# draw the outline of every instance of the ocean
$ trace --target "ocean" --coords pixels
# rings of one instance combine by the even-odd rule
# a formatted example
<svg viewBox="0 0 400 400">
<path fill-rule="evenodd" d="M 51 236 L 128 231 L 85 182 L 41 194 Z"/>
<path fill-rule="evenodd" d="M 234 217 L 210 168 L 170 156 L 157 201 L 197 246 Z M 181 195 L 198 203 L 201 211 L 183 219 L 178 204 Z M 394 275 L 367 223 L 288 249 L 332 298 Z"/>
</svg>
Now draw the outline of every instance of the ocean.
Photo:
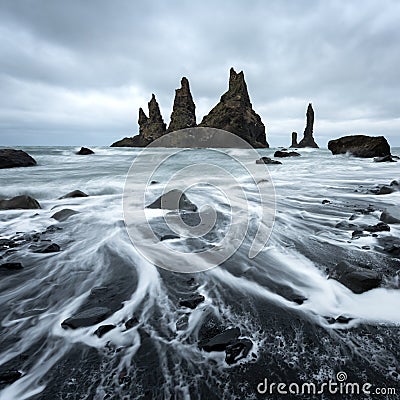
<svg viewBox="0 0 400 400">
<path fill-rule="evenodd" d="M 300 157 L 281 158 L 282 165 L 255 164 L 260 156 L 272 157 L 276 149 L 181 150 L 170 157 L 171 149 L 142 149 L 93 147 L 95 155 L 77 156 L 75 147 L 21 147 L 38 161 L 35 167 L 0 170 L 0 199 L 25 194 L 38 200 L 42 209 L 0 211 L 0 240 L 14 240 L 14 247 L 1 246 L 1 262 L 22 262 L 23 270 L 0 272 L 0 371 L 19 370 L 22 376 L 11 384 L 0 384 L 0 400 L 45 399 L 231 399 L 285 398 L 284 394 L 263 392 L 262 382 L 323 384 L 345 372 L 347 382 L 370 383 L 373 388 L 399 388 L 400 372 L 400 299 L 399 282 L 400 258 L 383 246 L 386 237 L 400 237 L 400 224 L 390 224 L 390 231 L 352 235 L 357 228 L 378 224 L 382 210 L 400 207 L 400 191 L 382 195 L 373 194 L 374 187 L 400 179 L 399 163 L 379 163 L 346 155 L 333 156 L 327 149 L 299 149 Z M 383 273 L 383 281 L 379 287 L 357 295 L 329 275 L 341 261 Z M 144 208 L 160 196 L 167 185 L 168 190 L 182 189 L 199 210 L 178 212 Z M 235 335 L 236 348 L 208 351 L 203 343 L 228 330 Z M 61 324 L 84 310 L 104 311 L 104 316 L 76 329 Z M 60 252 L 35 253 L 35 245 L 58 243 Z M 78 212 L 59 222 L 51 216 L 64 208 Z M 328 392 L 298 398 L 352 398 Z M 77 188 L 89 197 L 58 199 Z M 371 398 L 363 392 L 354 399 Z M 102 335 L 96 330 L 107 325 Z M 400 149 L 394 147 L 393 154 L 400 154 Z"/>
</svg>

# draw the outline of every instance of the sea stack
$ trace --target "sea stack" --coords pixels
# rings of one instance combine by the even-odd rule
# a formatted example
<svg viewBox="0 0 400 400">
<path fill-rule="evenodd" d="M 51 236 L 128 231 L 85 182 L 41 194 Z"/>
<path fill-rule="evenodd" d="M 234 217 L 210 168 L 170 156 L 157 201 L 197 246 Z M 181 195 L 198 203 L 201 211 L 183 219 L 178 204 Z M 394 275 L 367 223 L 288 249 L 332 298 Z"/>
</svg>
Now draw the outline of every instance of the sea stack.
<svg viewBox="0 0 400 400">
<path fill-rule="evenodd" d="M 296 148 L 298 147 L 297 138 L 297 132 L 292 132 L 292 142 L 290 148 Z"/>
<path fill-rule="evenodd" d="M 150 142 L 162 136 L 166 131 L 166 124 L 165 124 L 161 114 L 158 102 L 157 102 L 154 94 L 153 93 L 151 99 L 148 104 L 149 114 L 148 118 L 141 107 L 139 110 L 139 116 L 138 120 L 139 128 L 139 135 L 146 141 Z"/>
<path fill-rule="evenodd" d="M 195 105 L 190 90 L 188 78 L 184 77 L 181 80 L 181 88 L 175 90 L 175 97 L 169 126 L 167 132 L 172 132 L 178 130 L 197 126 L 196 125 Z"/>
<path fill-rule="evenodd" d="M 220 101 L 203 119 L 199 127 L 211 127 L 225 130 L 234 133 L 248 142 L 255 147 L 262 147 L 267 148 L 269 146 L 266 140 L 265 127 L 261 120 L 261 117 L 253 110 L 243 72 L 236 73 L 232 67 L 230 71 L 229 88 L 227 92 L 221 96 Z"/>
<path fill-rule="evenodd" d="M 306 123 L 306 127 L 304 131 L 304 136 L 303 138 L 300 142 L 297 147 L 303 148 L 306 147 L 319 148 L 319 147 L 314 140 L 313 135 L 314 113 L 314 111 L 310 102 L 307 109 L 306 117 L 307 121 Z"/>
</svg>

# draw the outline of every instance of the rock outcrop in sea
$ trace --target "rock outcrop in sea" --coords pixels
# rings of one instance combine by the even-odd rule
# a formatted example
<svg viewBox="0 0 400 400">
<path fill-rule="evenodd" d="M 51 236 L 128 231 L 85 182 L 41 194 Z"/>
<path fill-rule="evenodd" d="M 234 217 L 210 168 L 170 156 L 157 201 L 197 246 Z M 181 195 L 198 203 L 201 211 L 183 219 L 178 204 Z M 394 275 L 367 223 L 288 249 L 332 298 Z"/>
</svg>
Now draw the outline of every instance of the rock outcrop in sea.
<svg viewBox="0 0 400 400">
<path fill-rule="evenodd" d="M 297 138 L 297 134 L 298 136 L 297 132 L 292 132 L 292 140 L 290 148 L 296 148 L 298 147 Z"/>
<path fill-rule="evenodd" d="M 351 135 L 349 136 L 345 136 L 328 142 L 328 149 L 334 154 L 341 154 L 350 153 L 354 156 L 363 158 L 382 157 L 392 154 L 391 153 L 390 147 L 386 139 L 382 136 L 372 137 L 374 136 L 360 135 Z"/>
<path fill-rule="evenodd" d="M 229 88 L 227 92 L 221 96 L 220 102 L 205 116 L 199 126 L 206 127 L 210 127 L 222 129 L 235 134 L 247 141 L 254 147 L 269 147 L 266 140 L 265 127 L 259 115 L 253 110 L 243 72 L 236 73 L 232 67 L 230 71 Z"/>
<path fill-rule="evenodd" d="M 304 131 L 304 135 L 302 140 L 300 141 L 296 147 L 302 148 L 307 147 L 315 148 L 319 148 L 319 147 L 315 141 L 313 135 L 314 113 L 314 111 L 311 103 L 309 103 L 306 114 L 306 127 Z M 293 139 L 293 133 L 292 135 L 292 141 Z M 297 136 L 296 139 L 297 141 Z"/>
<path fill-rule="evenodd" d="M 198 126 L 203 127 L 222 129 L 233 133 L 242 138 L 255 147 L 269 147 L 266 140 L 265 127 L 259 115 L 253 110 L 243 72 L 236 73 L 231 67 L 228 91 L 222 95 L 219 103 L 206 115 Z M 139 135 L 132 137 L 127 137 L 114 143 L 111 147 L 143 147 L 149 144 L 166 133 L 188 128 L 196 127 L 195 105 L 190 90 L 188 79 L 183 77 L 181 81 L 181 88 L 176 89 L 174 104 L 170 123 L 167 130 L 161 115 L 159 107 L 154 95 L 149 103 L 149 117 L 147 117 L 143 110 L 139 109 Z M 179 147 L 179 143 L 175 144 Z"/>
<path fill-rule="evenodd" d="M 181 88 L 175 90 L 175 97 L 169 126 L 167 132 L 171 132 L 187 128 L 195 127 L 196 125 L 195 104 L 192 97 L 190 90 L 189 82 L 187 78 L 183 77 L 181 81 Z"/>
<path fill-rule="evenodd" d="M 22 167 L 35 166 L 36 162 L 30 155 L 25 152 L 21 150 L 11 149 L 6 148 L 4 149 L 0 149 L 0 169 L 9 168 Z"/>
</svg>

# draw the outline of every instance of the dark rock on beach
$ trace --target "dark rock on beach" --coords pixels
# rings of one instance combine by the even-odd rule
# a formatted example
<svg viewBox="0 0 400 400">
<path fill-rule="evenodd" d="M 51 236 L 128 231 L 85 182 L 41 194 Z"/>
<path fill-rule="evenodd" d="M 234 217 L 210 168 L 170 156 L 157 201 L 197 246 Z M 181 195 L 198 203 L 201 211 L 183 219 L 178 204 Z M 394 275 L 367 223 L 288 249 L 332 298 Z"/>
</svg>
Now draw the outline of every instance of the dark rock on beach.
<svg viewBox="0 0 400 400">
<path fill-rule="evenodd" d="M 348 152 L 354 156 L 363 158 L 382 157 L 390 155 L 390 147 L 386 139 L 382 136 L 375 137 L 363 135 L 342 136 L 341 138 L 329 141 L 328 148 L 333 154 L 344 154 Z"/>
<path fill-rule="evenodd" d="M 244 76 L 243 71 L 237 73 L 232 67 L 230 71 L 229 88 L 227 92 L 221 96 L 220 102 L 205 116 L 199 126 L 202 127 L 209 127 L 222 129 L 235 134 L 248 142 L 255 147 L 269 147 L 266 140 L 265 127 L 259 115 L 253 110 Z"/>
<path fill-rule="evenodd" d="M 342 262 L 338 263 L 329 277 L 336 280 L 357 294 L 360 294 L 364 292 L 378 287 L 382 280 L 382 276 L 380 273 L 367 269 L 367 268 L 351 266 L 346 262 Z"/>
<path fill-rule="evenodd" d="M 0 383 L 4 384 L 10 384 L 14 382 L 19 379 L 22 375 L 23 374 L 19 371 L 15 369 L 11 370 L 9 370 L 1 372 L 0 373 Z"/>
<path fill-rule="evenodd" d="M 381 221 L 386 224 L 396 224 L 400 223 L 400 213 L 397 209 L 393 208 L 393 209 L 383 211 L 380 216 L 380 221 Z"/>
<path fill-rule="evenodd" d="M 170 122 L 167 132 L 175 131 L 196 126 L 195 104 L 190 91 L 189 82 L 187 78 L 183 77 L 181 81 L 181 88 L 175 90 L 175 97 L 173 106 L 173 110 L 171 115 Z"/>
<path fill-rule="evenodd" d="M 313 148 L 317 148 L 319 147 L 315 141 L 313 135 L 314 113 L 314 111 L 311 103 L 309 103 L 306 114 L 306 127 L 305 127 L 303 139 L 300 141 L 296 147 L 302 148 L 309 147 Z"/>
<path fill-rule="evenodd" d="M 94 307 L 80 312 L 73 316 L 63 321 L 61 325 L 64 329 L 68 328 L 75 329 L 82 327 L 90 326 L 98 323 L 102 321 L 110 315 L 111 311 L 108 307 Z"/>
<path fill-rule="evenodd" d="M 109 325 L 103 325 L 99 326 L 99 328 L 93 333 L 100 338 L 104 336 L 107 333 L 115 328 L 116 326 L 112 324 L 107 324 Z"/>
<path fill-rule="evenodd" d="M 271 158 L 267 157 L 261 157 L 260 159 L 256 160 L 256 164 L 282 164 L 281 162 L 276 160 L 272 160 Z"/>
<path fill-rule="evenodd" d="M 95 154 L 93 150 L 90 149 L 85 147 L 81 147 L 81 149 L 75 154 L 80 155 L 88 155 Z"/>
<path fill-rule="evenodd" d="M 253 346 L 252 340 L 244 338 L 245 339 L 239 339 L 235 341 L 231 344 L 227 346 L 225 350 L 226 354 L 225 360 L 228 365 L 231 365 L 235 363 L 244 358 L 246 358 Z"/>
<path fill-rule="evenodd" d="M 379 222 L 379 223 L 375 225 L 371 225 L 364 228 L 364 230 L 373 233 L 386 231 L 390 231 L 390 227 L 385 223 L 383 222 Z"/>
<path fill-rule="evenodd" d="M 79 213 L 80 212 L 70 209 L 62 209 L 51 216 L 51 218 L 55 219 L 60 222 L 62 222 L 66 220 L 71 217 L 71 216 Z"/>
<path fill-rule="evenodd" d="M 396 190 L 394 187 L 386 185 L 381 185 L 376 188 L 372 189 L 370 189 L 370 192 L 375 194 L 378 195 L 383 195 L 390 194 L 396 191 Z"/>
<path fill-rule="evenodd" d="M 296 152 L 292 151 L 288 152 L 279 150 L 274 153 L 274 157 L 280 157 L 278 158 L 289 157 L 295 157 L 300 156 L 300 154 Z"/>
<path fill-rule="evenodd" d="M 40 209 L 41 207 L 38 201 L 31 197 L 26 195 L 20 195 L 22 196 L 17 196 L 8 200 L 0 200 L 0 210 L 25 209 Z"/>
<path fill-rule="evenodd" d="M 158 209 L 180 210 L 191 211 L 197 211 L 197 206 L 191 202 L 185 194 L 185 193 L 179 190 L 175 189 L 164 194 L 157 199 L 152 203 L 145 208 Z"/>
<path fill-rule="evenodd" d="M 9 262 L 1 264 L 0 265 L 0 270 L 4 270 L 13 271 L 22 270 L 23 268 L 23 267 L 22 263 L 18 262 Z"/>
<path fill-rule="evenodd" d="M 179 304 L 180 306 L 189 308 L 194 309 L 205 300 L 205 297 L 202 295 L 198 294 L 194 294 L 189 297 L 185 299 L 180 300 Z"/>
<path fill-rule="evenodd" d="M 24 167 L 35 166 L 37 163 L 31 156 L 25 152 L 21 150 L 9 149 L 0 149 L 0 169 L 9 168 Z"/>
<path fill-rule="evenodd" d="M 58 199 L 72 198 L 87 197 L 88 197 L 88 195 L 80 190 L 75 190 L 71 192 L 70 192 L 63 196 Z"/>
<path fill-rule="evenodd" d="M 51 244 L 45 243 L 37 245 L 33 245 L 30 247 L 31 249 L 34 253 L 39 253 L 43 254 L 59 252 L 61 249 L 59 245 L 55 243 L 49 243 Z"/>
</svg>

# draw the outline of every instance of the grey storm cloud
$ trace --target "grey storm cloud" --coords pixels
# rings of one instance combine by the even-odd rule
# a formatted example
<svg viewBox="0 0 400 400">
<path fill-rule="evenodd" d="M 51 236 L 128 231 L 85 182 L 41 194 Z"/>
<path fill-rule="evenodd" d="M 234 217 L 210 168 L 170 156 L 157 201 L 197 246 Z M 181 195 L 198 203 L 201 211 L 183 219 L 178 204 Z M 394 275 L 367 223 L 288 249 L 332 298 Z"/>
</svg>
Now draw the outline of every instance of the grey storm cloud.
<svg viewBox="0 0 400 400">
<path fill-rule="evenodd" d="M 392 145 L 399 145 L 400 111 L 398 68 L 400 61 L 398 42 L 400 35 L 400 1 L 336 1 L 332 0 L 264 1 L 79 1 L 28 0 L 24 1 L 0 1 L 0 136 L 2 145 L 108 145 L 124 136 L 137 134 L 137 109 L 146 106 L 152 92 L 157 95 L 165 121 L 169 121 L 174 93 L 182 76 L 188 76 L 196 104 L 198 121 L 216 104 L 227 87 L 229 68 L 244 70 L 254 108 L 261 116 L 267 128 L 269 142 L 273 145 L 288 145 L 291 131 L 303 132 L 307 103 L 312 101 L 316 114 L 315 137 L 322 146 L 331 138 L 353 133 L 384 134 Z"/>
</svg>

